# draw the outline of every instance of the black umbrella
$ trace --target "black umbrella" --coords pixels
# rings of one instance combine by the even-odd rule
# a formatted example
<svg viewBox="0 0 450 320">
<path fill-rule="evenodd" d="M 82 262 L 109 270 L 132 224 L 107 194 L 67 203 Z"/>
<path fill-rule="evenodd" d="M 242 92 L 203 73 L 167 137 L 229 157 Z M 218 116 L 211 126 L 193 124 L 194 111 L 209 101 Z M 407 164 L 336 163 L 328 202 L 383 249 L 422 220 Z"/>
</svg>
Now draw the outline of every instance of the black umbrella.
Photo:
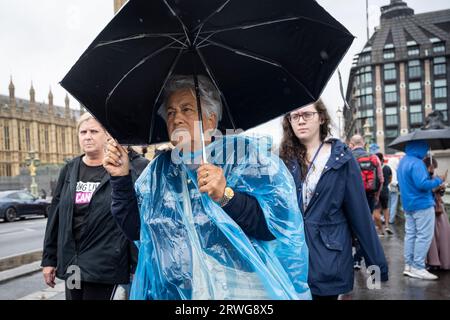
<svg viewBox="0 0 450 320">
<path fill-rule="evenodd" d="M 450 148 L 450 127 L 445 129 L 437 129 L 433 130 L 429 129 L 425 130 L 419 129 L 411 133 L 396 138 L 393 142 L 389 144 L 389 147 L 400 151 L 404 151 L 406 146 L 407 142 L 411 141 L 420 140 L 425 140 L 429 145 L 431 150 L 441 150 Z"/>
<path fill-rule="evenodd" d="M 121 144 L 150 144 L 168 140 L 164 121 L 156 115 L 161 101 L 161 93 L 169 77 L 174 74 L 207 74 L 220 91 L 225 110 L 221 123 L 222 128 L 249 129 L 292 110 L 317 100 L 332 74 L 353 41 L 353 36 L 338 22 L 313 0 L 130 0 L 98 36 L 62 81 L 61 85 L 91 112 Z"/>
</svg>

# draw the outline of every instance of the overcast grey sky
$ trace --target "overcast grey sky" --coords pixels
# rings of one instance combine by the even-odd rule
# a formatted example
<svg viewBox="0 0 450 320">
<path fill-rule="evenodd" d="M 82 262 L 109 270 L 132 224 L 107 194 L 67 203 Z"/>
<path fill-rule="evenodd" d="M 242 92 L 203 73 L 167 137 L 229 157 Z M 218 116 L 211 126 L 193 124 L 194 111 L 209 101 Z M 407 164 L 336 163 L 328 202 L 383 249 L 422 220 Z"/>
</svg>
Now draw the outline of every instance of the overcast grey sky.
<svg viewBox="0 0 450 320">
<path fill-rule="evenodd" d="M 103 29 L 113 16 L 113 0 L 0 0 L 0 94 L 8 95 L 8 87 L 10 75 L 12 75 L 16 90 L 16 96 L 28 99 L 31 80 L 36 91 L 36 98 L 38 102 L 47 102 L 48 88 L 52 88 L 55 104 L 64 105 L 65 92 L 58 83 L 99 32 Z M 348 29 L 356 38 L 352 46 L 339 67 L 342 74 L 345 88 L 353 56 L 362 49 L 366 41 L 365 0 L 317 0 L 320 4 Z M 340 97 L 338 77 L 336 73 L 330 81 L 323 94 L 324 101 L 334 116 L 337 107 L 343 105 Z M 448 0 L 406 0 L 409 6 L 415 9 L 416 13 L 446 9 L 450 8 Z M 379 22 L 380 6 L 388 4 L 391 0 L 369 0 L 369 10 L 370 32 Z M 270 125 L 269 131 L 275 134 L 279 134 L 279 125 Z M 80 107 L 72 97 L 71 104 L 72 109 Z"/>
</svg>

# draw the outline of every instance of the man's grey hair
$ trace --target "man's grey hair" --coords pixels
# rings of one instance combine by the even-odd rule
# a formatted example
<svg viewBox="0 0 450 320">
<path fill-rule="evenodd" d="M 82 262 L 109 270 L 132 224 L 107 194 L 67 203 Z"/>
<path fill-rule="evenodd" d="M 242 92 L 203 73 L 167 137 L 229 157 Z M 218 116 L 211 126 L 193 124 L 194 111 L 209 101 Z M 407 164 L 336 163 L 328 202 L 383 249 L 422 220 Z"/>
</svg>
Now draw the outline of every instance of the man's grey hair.
<svg viewBox="0 0 450 320">
<path fill-rule="evenodd" d="M 217 122 L 221 120 L 222 116 L 222 103 L 219 92 L 209 78 L 203 75 L 199 75 L 198 80 L 202 110 L 205 112 L 208 117 L 212 114 L 216 114 Z M 191 91 L 194 97 L 196 97 L 195 92 L 195 85 L 193 76 L 181 75 L 173 75 L 168 81 L 164 89 L 163 96 L 163 102 L 161 106 L 158 110 L 158 114 L 167 122 L 167 101 L 172 94 L 177 91 L 187 89 Z"/>
</svg>

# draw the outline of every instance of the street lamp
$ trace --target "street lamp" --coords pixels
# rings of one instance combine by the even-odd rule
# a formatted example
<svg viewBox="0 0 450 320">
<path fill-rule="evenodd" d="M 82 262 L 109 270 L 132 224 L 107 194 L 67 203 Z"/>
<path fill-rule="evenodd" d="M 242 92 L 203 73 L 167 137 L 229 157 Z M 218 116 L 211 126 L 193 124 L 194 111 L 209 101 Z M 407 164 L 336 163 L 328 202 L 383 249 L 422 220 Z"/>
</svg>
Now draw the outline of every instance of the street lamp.
<svg viewBox="0 0 450 320">
<path fill-rule="evenodd" d="M 341 128 L 342 124 L 342 116 L 343 112 L 341 108 L 339 106 L 337 110 L 338 124 L 338 129 L 339 139 L 340 139 L 344 138 L 342 136 L 342 132 Z"/>
<path fill-rule="evenodd" d="M 30 186 L 30 190 L 33 196 L 38 197 L 38 188 L 37 184 L 35 180 L 36 172 L 37 167 L 40 166 L 40 161 L 38 157 L 35 157 L 35 152 L 31 150 L 28 154 L 28 156 L 25 160 L 26 165 L 29 167 L 30 175 L 32 179 L 32 182 Z"/>
<path fill-rule="evenodd" d="M 364 137 L 366 142 L 368 146 L 371 144 L 372 140 L 372 136 L 371 127 L 367 118 L 363 127 L 364 131 Z"/>
</svg>

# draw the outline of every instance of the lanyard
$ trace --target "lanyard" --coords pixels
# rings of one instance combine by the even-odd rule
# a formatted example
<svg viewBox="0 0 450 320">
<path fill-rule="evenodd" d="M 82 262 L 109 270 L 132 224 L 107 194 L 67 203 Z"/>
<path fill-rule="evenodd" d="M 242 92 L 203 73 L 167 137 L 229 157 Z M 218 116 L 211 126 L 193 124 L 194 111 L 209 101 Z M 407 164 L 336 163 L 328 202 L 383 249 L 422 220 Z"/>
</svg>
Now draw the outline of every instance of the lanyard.
<svg viewBox="0 0 450 320">
<path fill-rule="evenodd" d="M 323 141 L 317 150 L 311 162 L 308 167 L 303 183 L 304 185 L 302 189 L 302 190 L 307 186 L 305 186 L 310 170 L 314 163 L 320 151 L 324 144 L 324 142 Z M 305 190 L 305 198 L 303 202 L 303 212 L 307 211 L 306 210 L 307 195 L 307 190 Z M 302 192 L 303 194 L 303 191 Z"/>
<path fill-rule="evenodd" d="M 324 144 L 324 143 L 323 141 L 317 150 L 311 162 L 308 167 L 305 177 L 305 181 L 308 176 L 309 172 L 315 161 L 320 151 Z"/>
</svg>

